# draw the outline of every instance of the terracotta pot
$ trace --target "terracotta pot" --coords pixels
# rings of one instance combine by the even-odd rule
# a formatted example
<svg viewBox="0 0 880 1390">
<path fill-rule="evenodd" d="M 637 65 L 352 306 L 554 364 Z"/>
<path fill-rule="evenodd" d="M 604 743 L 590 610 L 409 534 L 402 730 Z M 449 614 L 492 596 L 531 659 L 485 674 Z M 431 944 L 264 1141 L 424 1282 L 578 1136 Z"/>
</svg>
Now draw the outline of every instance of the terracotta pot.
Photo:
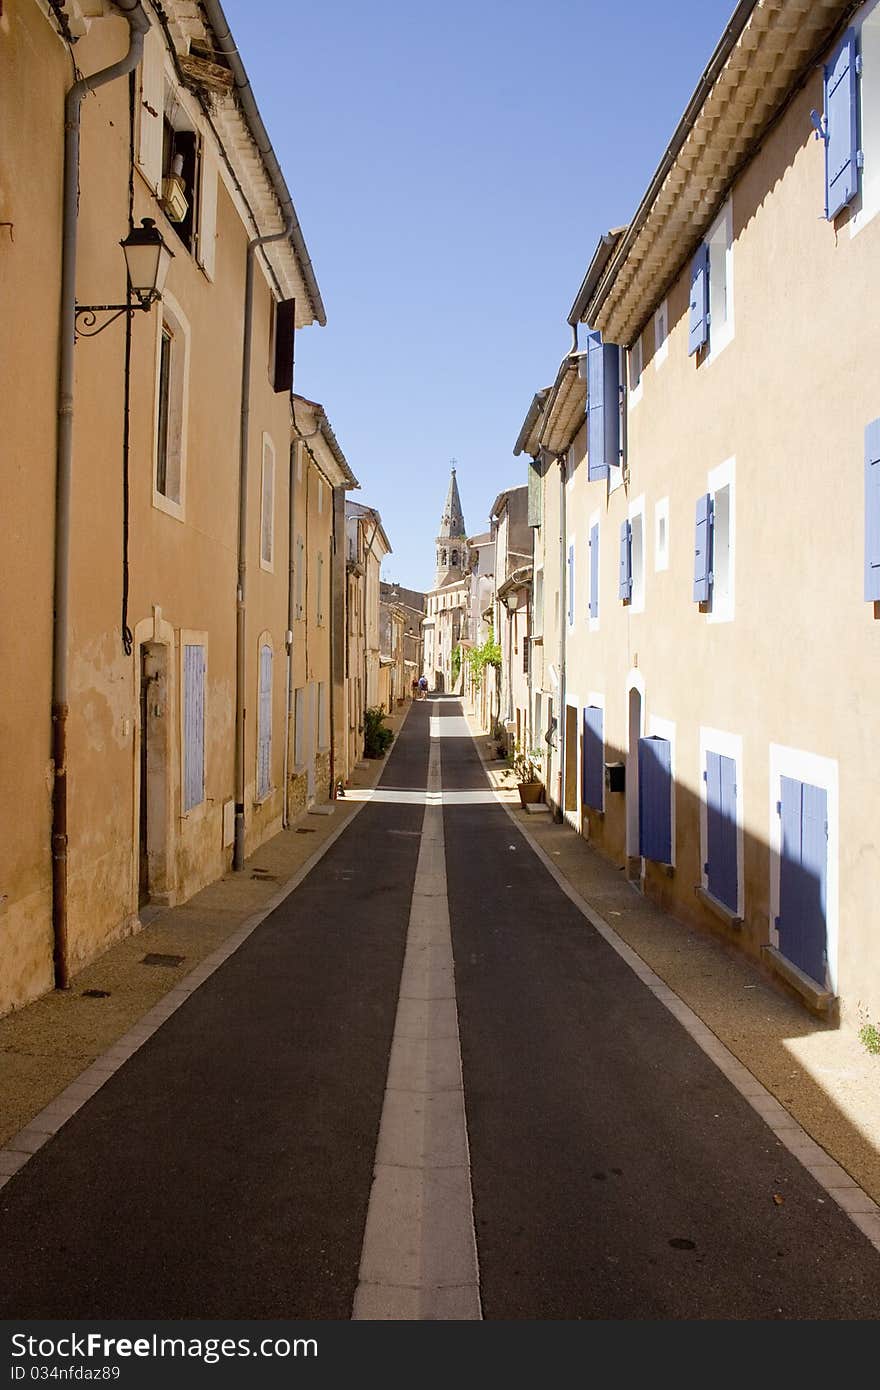
<svg viewBox="0 0 880 1390">
<path fill-rule="evenodd" d="M 527 804 L 539 802 L 543 799 L 544 789 L 543 784 L 539 782 L 531 783 L 518 783 L 518 790 L 522 807 Z"/>
</svg>

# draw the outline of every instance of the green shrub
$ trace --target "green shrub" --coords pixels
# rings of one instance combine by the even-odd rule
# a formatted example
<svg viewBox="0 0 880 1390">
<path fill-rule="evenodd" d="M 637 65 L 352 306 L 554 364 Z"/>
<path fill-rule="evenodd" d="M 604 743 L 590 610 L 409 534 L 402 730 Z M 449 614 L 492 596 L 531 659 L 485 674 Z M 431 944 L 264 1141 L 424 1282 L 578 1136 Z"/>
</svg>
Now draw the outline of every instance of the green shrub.
<svg viewBox="0 0 880 1390">
<path fill-rule="evenodd" d="M 367 757 L 382 757 L 394 738 L 394 733 L 384 725 L 386 715 L 384 710 L 380 705 L 366 709 L 364 717 L 364 752 Z"/>
</svg>

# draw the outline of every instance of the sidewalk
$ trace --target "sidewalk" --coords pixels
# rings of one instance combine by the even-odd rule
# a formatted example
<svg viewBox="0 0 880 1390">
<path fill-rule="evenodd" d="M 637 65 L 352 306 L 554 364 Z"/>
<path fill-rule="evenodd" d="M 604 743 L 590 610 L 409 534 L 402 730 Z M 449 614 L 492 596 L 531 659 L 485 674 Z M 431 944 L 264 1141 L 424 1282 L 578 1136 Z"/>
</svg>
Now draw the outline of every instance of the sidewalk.
<svg viewBox="0 0 880 1390">
<path fill-rule="evenodd" d="M 773 985 L 754 963 L 711 935 L 686 926 L 656 907 L 625 879 L 618 868 L 596 852 L 582 836 L 550 816 L 528 815 L 520 806 L 513 775 L 496 754 L 495 741 L 475 724 L 472 712 L 466 709 L 473 736 L 481 753 L 490 783 L 512 812 L 524 835 L 546 855 L 561 875 L 602 921 L 639 955 L 801 1125 L 875 1201 L 880 1202 L 880 1057 L 868 1053 L 851 1028 L 836 1028 L 817 1020 Z"/>
<path fill-rule="evenodd" d="M 183 904 L 156 912 L 142 931 L 117 943 L 75 977 L 70 991 L 54 991 L 0 1020 L 0 1148 L 12 1138 L 194 971 L 206 964 L 234 936 L 268 915 L 327 848 L 366 803 L 339 798 L 329 815 L 304 812 L 285 830 L 259 848 L 240 873 L 229 872 Z M 387 759 L 370 759 L 356 767 L 349 786 L 353 790 L 375 785 Z M 401 713 L 388 716 L 387 725 L 397 735 L 411 707 L 407 704 Z"/>
</svg>

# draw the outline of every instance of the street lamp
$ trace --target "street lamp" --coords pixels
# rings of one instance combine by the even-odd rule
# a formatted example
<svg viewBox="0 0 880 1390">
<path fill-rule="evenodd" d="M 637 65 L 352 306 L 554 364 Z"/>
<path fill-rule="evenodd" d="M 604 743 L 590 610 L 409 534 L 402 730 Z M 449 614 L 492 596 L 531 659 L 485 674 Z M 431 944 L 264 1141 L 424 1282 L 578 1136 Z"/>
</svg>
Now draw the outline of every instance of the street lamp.
<svg viewBox="0 0 880 1390">
<path fill-rule="evenodd" d="M 161 298 L 173 254 L 164 241 L 152 218 L 144 218 L 120 244 L 124 252 L 129 290 L 129 302 L 121 305 L 107 305 L 77 306 L 75 310 L 76 336 L 95 336 L 124 313 L 132 314 L 139 309 L 148 312 L 155 301 Z M 97 315 L 105 313 L 111 315 L 96 327 Z"/>
<path fill-rule="evenodd" d="M 515 612 L 518 607 L 519 598 L 517 590 L 509 590 L 505 597 L 505 602 L 510 612 Z"/>
</svg>

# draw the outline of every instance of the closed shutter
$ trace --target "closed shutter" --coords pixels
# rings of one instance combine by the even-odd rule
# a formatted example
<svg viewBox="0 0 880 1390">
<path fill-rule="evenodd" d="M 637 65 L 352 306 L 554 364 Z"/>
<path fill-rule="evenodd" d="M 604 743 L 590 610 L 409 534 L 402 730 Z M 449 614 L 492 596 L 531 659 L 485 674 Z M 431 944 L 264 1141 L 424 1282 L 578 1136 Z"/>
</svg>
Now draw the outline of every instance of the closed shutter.
<svg viewBox="0 0 880 1390">
<path fill-rule="evenodd" d="M 205 691 L 205 661 L 204 648 L 200 645 L 185 644 L 184 649 L 184 787 L 183 808 L 185 813 L 204 801 Z"/>
<path fill-rule="evenodd" d="M 162 174 L 164 103 L 164 63 L 165 43 L 157 27 L 153 25 L 145 35 L 141 68 L 140 106 L 138 116 L 138 164 L 153 192 L 159 192 Z"/>
<path fill-rule="evenodd" d="M 780 949 L 784 955 L 820 985 L 826 984 L 827 946 L 826 900 L 827 894 L 827 793 L 824 789 L 781 776 L 781 799 L 776 808 L 781 820 L 780 870 L 780 912 L 777 922 Z"/>
<path fill-rule="evenodd" d="M 273 654 L 271 646 L 263 645 L 260 649 L 259 676 L 257 776 L 257 795 L 260 800 L 268 795 L 271 787 L 271 743 L 272 721 L 272 684 Z"/>
<path fill-rule="evenodd" d="M 609 467 L 619 465 L 619 357 L 617 346 L 602 343 L 601 334 L 597 332 L 588 335 L 587 353 L 588 400 L 587 405 L 588 435 L 588 480 L 598 480 L 609 477 Z"/>
<path fill-rule="evenodd" d="M 543 471 L 540 457 L 529 460 L 528 471 L 528 526 L 533 527 L 539 527 L 542 523 L 542 501 Z"/>
<path fill-rule="evenodd" d="M 295 602 L 295 616 L 299 621 L 305 618 L 304 608 L 305 555 L 304 540 L 298 535 L 296 547 L 296 566 L 295 585 L 296 589 Z"/>
<path fill-rule="evenodd" d="M 709 892 L 735 914 L 738 907 L 736 805 L 736 765 L 733 759 L 708 751 L 706 760 L 707 808 L 707 863 L 705 867 Z"/>
<path fill-rule="evenodd" d="M 857 64 L 855 31 L 851 27 L 846 32 L 831 60 L 824 70 L 826 217 L 831 220 L 857 194 L 859 160 L 857 114 Z"/>
<path fill-rule="evenodd" d="M 213 281 L 215 273 L 216 222 L 218 187 L 218 169 L 215 155 L 207 140 L 203 145 L 201 168 L 201 185 L 199 199 L 199 209 L 198 260 L 208 277 Z"/>
<path fill-rule="evenodd" d="M 647 859 L 662 863 L 671 863 L 671 743 L 660 737 L 650 736 L 639 739 L 639 809 L 640 853 Z"/>
<path fill-rule="evenodd" d="M 575 559 L 574 544 L 570 544 L 568 551 L 568 622 L 570 626 L 574 623 L 575 603 L 574 582 L 575 584 Z"/>
<path fill-rule="evenodd" d="M 632 533 L 631 523 L 627 520 L 621 523 L 620 540 L 619 578 L 618 597 L 626 602 L 631 599 L 632 589 L 631 541 Z"/>
<path fill-rule="evenodd" d="M 591 618 L 597 619 L 599 612 L 599 528 L 597 523 L 590 529 L 590 599 L 589 612 Z"/>
<path fill-rule="evenodd" d="M 601 707 L 589 706 L 584 709 L 583 722 L 582 797 L 585 804 L 593 810 L 603 811 L 604 779 L 604 713 Z"/>
<path fill-rule="evenodd" d="M 880 600 L 880 417 L 866 426 L 865 434 L 865 600 Z"/>
<path fill-rule="evenodd" d="M 291 391 L 293 386 L 294 361 L 295 321 L 296 300 L 291 298 L 274 304 L 274 333 L 272 378 L 273 390 L 277 393 Z M 319 479 L 319 502 L 321 497 L 321 484 Z"/>
<path fill-rule="evenodd" d="M 713 509 L 711 495 L 707 493 L 699 498 L 696 505 L 695 548 L 693 597 L 694 602 L 706 602 L 710 596 L 712 581 L 712 551 Z"/>
<path fill-rule="evenodd" d="M 709 315 L 709 246 L 703 241 L 698 248 L 693 259 L 691 267 L 688 354 L 691 355 L 706 343 L 708 337 Z"/>
<path fill-rule="evenodd" d="M 530 636 L 525 636 L 522 640 L 522 668 L 523 674 L 528 675 L 530 667 L 530 649 L 532 640 Z"/>
<path fill-rule="evenodd" d="M 320 552 L 317 557 L 316 582 L 316 621 L 318 625 L 322 625 L 324 620 L 323 587 L 324 589 L 324 560 L 323 556 Z"/>
</svg>

